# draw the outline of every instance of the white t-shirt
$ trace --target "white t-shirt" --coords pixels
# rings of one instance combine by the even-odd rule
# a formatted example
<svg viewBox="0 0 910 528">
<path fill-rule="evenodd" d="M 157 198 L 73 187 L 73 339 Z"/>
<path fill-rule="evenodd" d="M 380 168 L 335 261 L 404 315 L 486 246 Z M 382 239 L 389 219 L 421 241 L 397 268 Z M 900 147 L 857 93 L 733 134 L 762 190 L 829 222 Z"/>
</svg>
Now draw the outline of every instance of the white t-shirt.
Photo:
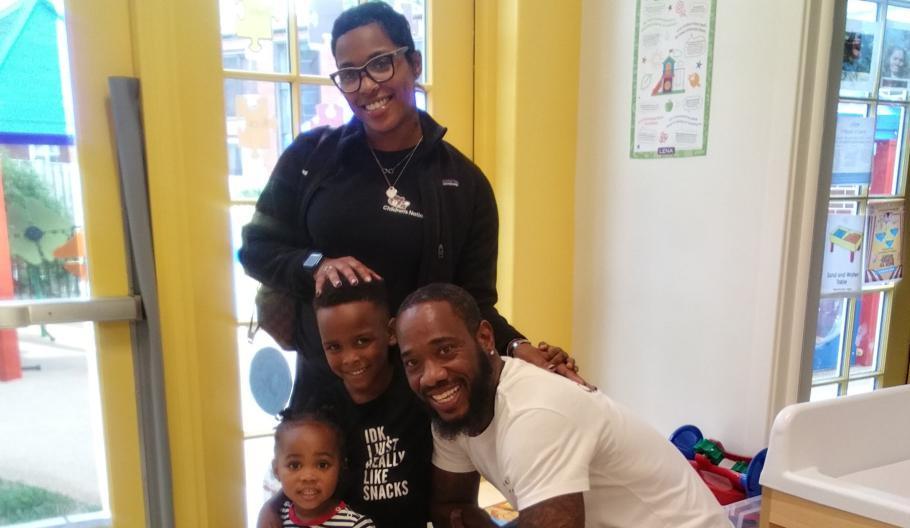
<svg viewBox="0 0 910 528">
<path fill-rule="evenodd" d="M 729 528 L 730 524 L 718 503 L 679 451 L 655 430 L 600 392 L 590 392 L 571 381 L 519 360 L 504 357 L 505 363 L 496 394 L 494 419 L 484 432 L 475 437 L 460 435 L 450 442 L 434 434 L 433 464 L 444 471 L 461 473 L 477 471 L 491 483 L 520 511 L 550 498 L 582 491 L 584 499 L 586 527 L 673 528 Z"/>
</svg>

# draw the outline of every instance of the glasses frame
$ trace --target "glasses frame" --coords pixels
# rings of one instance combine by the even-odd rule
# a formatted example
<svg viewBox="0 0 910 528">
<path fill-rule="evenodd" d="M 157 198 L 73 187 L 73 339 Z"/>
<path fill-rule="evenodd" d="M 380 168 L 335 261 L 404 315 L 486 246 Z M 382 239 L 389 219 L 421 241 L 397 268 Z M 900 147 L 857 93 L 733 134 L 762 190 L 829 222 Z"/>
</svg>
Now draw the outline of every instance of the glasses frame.
<svg viewBox="0 0 910 528">
<path fill-rule="evenodd" d="M 405 53 L 411 49 L 409 46 L 402 46 L 392 51 L 377 55 L 369 60 L 360 67 L 345 67 L 328 75 L 338 89 L 343 93 L 356 93 L 362 86 L 362 80 L 364 75 L 368 76 L 375 84 L 381 84 L 390 81 L 395 75 L 395 56 Z M 392 61 L 391 65 L 392 69 L 392 74 L 386 79 L 380 81 L 373 77 L 367 69 L 370 65 L 376 61 L 387 57 L 391 57 Z M 347 90 L 343 89 L 338 79 L 339 75 L 344 72 L 358 72 L 358 80 L 356 88 L 352 90 Z"/>
</svg>

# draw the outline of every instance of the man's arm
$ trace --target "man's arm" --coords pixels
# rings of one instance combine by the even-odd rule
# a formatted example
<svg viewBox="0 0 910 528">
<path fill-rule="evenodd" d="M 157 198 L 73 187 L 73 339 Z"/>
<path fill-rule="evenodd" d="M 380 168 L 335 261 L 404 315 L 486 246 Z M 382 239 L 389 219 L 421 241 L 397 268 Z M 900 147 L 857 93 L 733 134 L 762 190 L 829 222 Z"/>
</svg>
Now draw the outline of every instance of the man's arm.
<svg viewBox="0 0 910 528">
<path fill-rule="evenodd" d="M 279 492 L 262 505 L 257 521 L 257 528 L 280 528 L 281 524 L 280 511 L 286 496 Z"/>
<path fill-rule="evenodd" d="M 478 472 L 456 473 L 445 471 L 434 466 L 432 476 L 432 487 L 430 511 L 434 527 L 439 528 L 482 528 L 495 527 L 489 517 L 477 504 L 477 497 L 479 489 L 480 477 Z"/>
<path fill-rule="evenodd" d="M 520 511 L 518 522 L 519 528 L 583 528 L 585 521 L 583 493 L 572 493 L 551 498 Z"/>
</svg>

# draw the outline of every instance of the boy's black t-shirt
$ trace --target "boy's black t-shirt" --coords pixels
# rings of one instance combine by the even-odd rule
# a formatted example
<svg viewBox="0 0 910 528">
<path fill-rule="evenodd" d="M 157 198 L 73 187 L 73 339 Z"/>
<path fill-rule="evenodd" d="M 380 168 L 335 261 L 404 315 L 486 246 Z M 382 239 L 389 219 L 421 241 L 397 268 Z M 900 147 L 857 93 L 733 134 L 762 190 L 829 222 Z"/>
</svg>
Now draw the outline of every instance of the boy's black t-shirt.
<svg viewBox="0 0 910 528">
<path fill-rule="evenodd" d="M 353 510 L 372 518 L 378 528 L 425 528 L 430 519 L 429 512 L 432 439 L 429 417 L 423 405 L 409 388 L 399 360 L 393 358 L 394 372 L 390 386 L 381 396 L 364 404 L 354 404 L 340 382 L 322 394 L 332 400 L 345 432 L 347 465 L 340 478 L 338 494 Z"/>
</svg>

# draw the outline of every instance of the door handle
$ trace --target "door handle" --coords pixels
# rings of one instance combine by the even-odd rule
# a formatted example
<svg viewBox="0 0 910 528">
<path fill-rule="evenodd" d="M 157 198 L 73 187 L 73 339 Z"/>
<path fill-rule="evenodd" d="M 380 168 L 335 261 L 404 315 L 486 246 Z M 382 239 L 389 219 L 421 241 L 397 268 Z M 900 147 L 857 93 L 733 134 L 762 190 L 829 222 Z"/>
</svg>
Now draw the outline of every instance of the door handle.
<svg viewBox="0 0 910 528">
<path fill-rule="evenodd" d="M 17 300 L 0 302 L 0 329 L 20 328 L 38 324 L 50 324 L 80 322 L 133 321 L 143 319 L 141 296 L 123 296 L 121 297 L 103 297 L 83 299 L 49 300 Z"/>
</svg>

